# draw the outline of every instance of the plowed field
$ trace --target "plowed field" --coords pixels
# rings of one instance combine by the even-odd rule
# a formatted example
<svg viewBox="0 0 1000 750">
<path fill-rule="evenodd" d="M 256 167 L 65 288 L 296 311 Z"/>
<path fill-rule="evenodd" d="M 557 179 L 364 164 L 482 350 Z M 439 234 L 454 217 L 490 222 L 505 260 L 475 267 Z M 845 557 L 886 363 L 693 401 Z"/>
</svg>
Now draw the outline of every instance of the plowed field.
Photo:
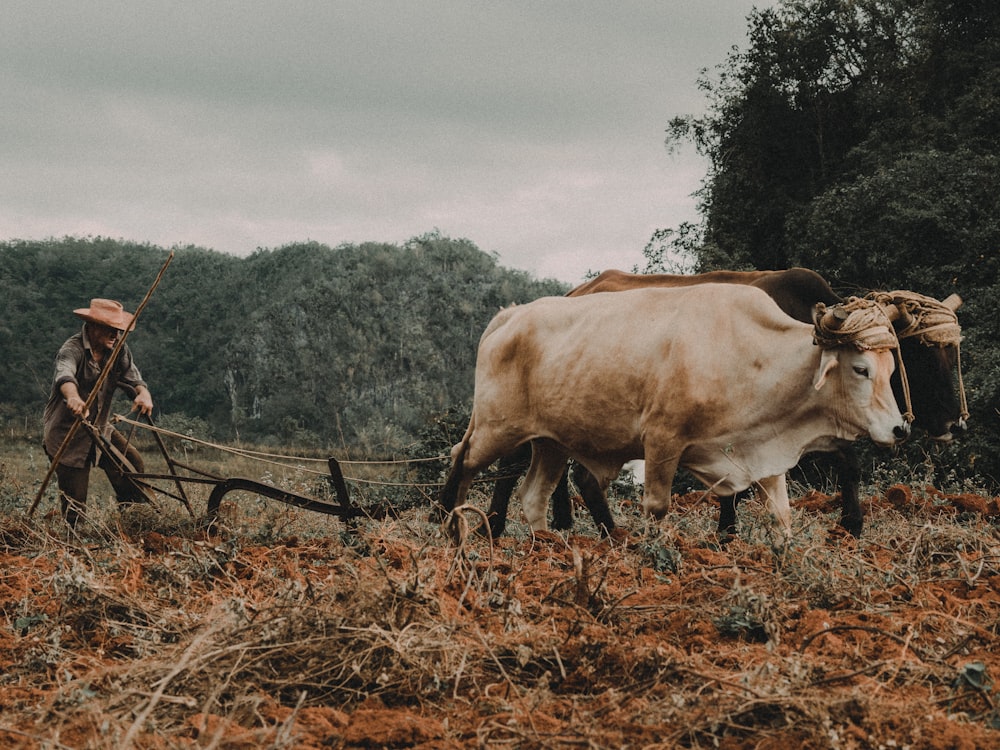
<svg viewBox="0 0 1000 750">
<path fill-rule="evenodd" d="M 473 533 L 457 546 L 418 508 L 397 519 L 361 522 L 357 527 L 282 506 L 255 515 L 231 503 L 221 533 L 209 537 L 181 516 L 142 506 L 69 534 L 49 507 L 32 520 L 13 512 L 0 526 L 0 742 L 4 748 L 574 748 L 1000 748 L 1000 512 L 995 498 L 896 486 L 867 499 L 866 529 L 860 541 L 837 532 L 837 500 L 812 492 L 794 501 L 794 541 L 784 546 L 758 503 L 741 507 L 739 538 L 722 546 L 715 537 L 716 504 L 700 495 L 680 496 L 665 521 L 653 525 L 628 506 L 615 509 L 627 533 L 605 541 L 583 522 L 575 533 L 529 535 L 520 524 L 493 545 Z"/>
</svg>

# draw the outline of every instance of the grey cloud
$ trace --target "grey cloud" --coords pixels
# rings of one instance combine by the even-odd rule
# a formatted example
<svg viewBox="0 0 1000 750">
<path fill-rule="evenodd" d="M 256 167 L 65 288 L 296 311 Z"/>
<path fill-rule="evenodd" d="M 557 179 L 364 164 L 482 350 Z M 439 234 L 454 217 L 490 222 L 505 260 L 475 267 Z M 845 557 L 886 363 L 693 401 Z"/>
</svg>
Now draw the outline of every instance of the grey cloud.
<svg viewBox="0 0 1000 750">
<path fill-rule="evenodd" d="M 0 159 L 9 175 L 0 185 L 0 237 L 43 236 L 95 231 L 166 245 L 187 241 L 239 254 L 308 237 L 320 241 L 401 240 L 437 227 L 499 252 L 504 263 L 537 271 L 549 256 L 560 259 L 561 277 L 576 281 L 582 270 L 637 262 L 650 229 L 692 219 L 693 201 L 677 201 L 678 184 L 693 192 L 702 168 L 695 159 L 667 157 L 661 142 L 668 117 L 705 106 L 695 83 L 700 68 L 718 64 L 732 45 L 742 43 L 750 0 L 692 0 L 688 2 L 415 2 L 308 0 L 285 2 L 12 2 L 7 4 L 0 32 Z M 626 256 L 607 247 L 628 247 Z"/>
</svg>

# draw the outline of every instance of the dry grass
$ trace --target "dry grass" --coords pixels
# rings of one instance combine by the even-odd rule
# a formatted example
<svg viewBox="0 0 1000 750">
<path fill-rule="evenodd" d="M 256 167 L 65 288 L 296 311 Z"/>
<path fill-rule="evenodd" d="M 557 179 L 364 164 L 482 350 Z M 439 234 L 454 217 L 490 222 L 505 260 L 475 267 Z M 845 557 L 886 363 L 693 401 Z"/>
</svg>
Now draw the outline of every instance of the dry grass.
<svg viewBox="0 0 1000 750">
<path fill-rule="evenodd" d="M 998 624 L 1000 620 L 1000 537 L 995 497 L 970 511 L 971 500 L 900 488 L 907 498 L 872 496 L 865 536 L 859 542 L 834 532 L 833 503 L 814 495 L 795 514 L 795 540 L 784 547 L 758 504 L 741 507 L 739 539 L 721 548 L 714 535 L 716 506 L 685 496 L 659 525 L 643 520 L 626 504 L 617 510 L 629 538 L 602 541 L 582 516 L 575 535 L 528 534 L 515 507 L 511 535 L 493 544 L 471 535 L 455 546 L 427 518 L 426 506 L 354 525 L 247 496 L 233 496 L 220 534 L 208 537 L 174 500 L 119 513 L 95 480 L 92 521 L 77 534 L 67 533 L 47 502 L 32 520 L 23 515 L 40 475 L 9 461 L 0 476 L 0 496 L 8 513 L 0 528 L 2 634 L 0 642 L 0 743 L 22 748 L 320 748 L 401 747 L 982 748 L 1000 745 Z M 305 488 L 313 479 L 293 471 L 275 481 Z M 361 502 L 381 502 L 380 490 L 364 489 Z"/>
</svg>

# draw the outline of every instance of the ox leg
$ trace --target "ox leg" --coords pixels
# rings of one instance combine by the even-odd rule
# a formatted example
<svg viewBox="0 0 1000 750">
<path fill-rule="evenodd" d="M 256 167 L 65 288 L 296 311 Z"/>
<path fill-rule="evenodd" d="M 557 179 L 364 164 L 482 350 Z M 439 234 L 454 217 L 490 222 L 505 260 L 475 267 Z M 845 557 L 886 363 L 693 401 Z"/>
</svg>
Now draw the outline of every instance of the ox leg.
<svg viewBox="0 0 1000 750">
<path fill-rule="evenodd" d="M 856 448 L 852 445 L 848 445 L 834 454 L 834 468 L 838 473 L 841 481 L 842 511 L 840 525 L 854 537 L 860 538 L 862 530 L 864 513 L 859 500 L 860 465 Z"/>
<path fill-rule="evenodd" d="M 465 471 L 465 457 L 468 447 L 468 441 L 464 440 L 452 448 L 452 465 L 441 491 L 439 498 L 439 506 L 432 511 L 431 522 L 439 522 L 458 505 L 463 503 L 471 483 L 472 474 L 467 475 Z"/>
<path fill-rule="evenodd" d="M 609 536 L 616 526 L 611 514 L 605 491 L 593 474 L 580 464 L 576 464 L 573 468 L 572 478 L 580 492 L 585 504 L 602 536 Z"/>
<path fill-rule="evenodd" d="M 547 530 L 547 514 L 549 500 L 566 467 L 567 455 L 563 448 L 551 440 L 532 440 L 532 462 L 522 488 L 522 510 L 533 531 Z"/>
<path fill-rule="evenodd" d="M 767 507 L 782 527 L 786 538 L 790 538 L 792 533 L 791 526 L 791 514 L 785 474 L 760 479 L 757 484 L 765 494 L 767 501 Z"/>
<path fill-rule="evenodd" d="M 475 477 L 495 460 L 506 454 L 517 445 L 513 442 L 504 444 L 502 435 L 498 437 L 487 432 L 487 440 L 485 445 L 477 445 L 474 417 L 462 441 L 454 446 L 451 452 L 452 465 L 440 494 L 438 507 L 432 510 L 430 521 L 439 522 L 457 507 L 465 503 L 468 492 Z"/>
<path fill-rule="evenodd" d="M 717 534 L 721 540 L 726 541 L 731 538 L 736 536 L 736 511 L 738 503 L 745 495 L 750 490 L 745 490 L 733 495 L 729 495 L 719 496 L 720 512 L 717 530 Z"/>
<path fill-rule="evenodd" d="M 719 520 L 717 530 L 717 534 L 722 542 L 726 542 L 735 537 L 737 533 L 736 524 L 736 516 L 738 504 L 750 496 L 752 489 L 748 488 L 732 495 L 724 496 L 719 496 L 720 508 Z"/>
<path fill-rule="evenodd" d="M 564 469 L 552 496 L 552 525 L 555 530 L 568 530 L 572 528 L 573 522 L 573 514 L 569 491 L 569 469 L 567 465 Z"/>
<path fill-rule="evenodd" d="M 500 475 L 495 484 L 490 506 L 487 514 L 490 534 L 495 538 L 504 535 L 510 499 L 521 475 L 526 471 L 531 459 L 531 445 L 527 443 L 518 448 L 516 452 L 502 458 L 499 464 Z M 481 533 L 485 534 L 485 529 L 480 529 Z"/>
<path fill-rule="evenodd" d="M 646 473 L 643 497 L 641 503 L 643 511 L 658 520 L 662 518 L 670 508 L 672 497 L 672 485 L 679 461 L 679 455 L 665 457 L 657 453 L 655 447 L 657 440 L 647 441 L 645 453 Z M 652 441 L 653 447 L 649 447 Z"/>
</svg>

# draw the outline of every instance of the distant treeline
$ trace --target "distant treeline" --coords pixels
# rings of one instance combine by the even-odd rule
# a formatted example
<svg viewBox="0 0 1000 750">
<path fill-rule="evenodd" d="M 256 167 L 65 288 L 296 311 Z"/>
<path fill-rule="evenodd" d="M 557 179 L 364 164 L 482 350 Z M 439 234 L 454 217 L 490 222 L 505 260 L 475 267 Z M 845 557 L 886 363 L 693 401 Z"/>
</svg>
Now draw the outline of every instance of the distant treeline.
<svg viewBox="0 0 1000 750">
<path fill-rule="evenodd" d="M 209 434 L 198 436 L 300 446 L 347 446 L 376 453 L 406 449 L 437 415 L 466 408 L 471 400 L 476 349 L 481 330 L 501 307 L 567 291 L 566 285 L 500 267 L 496 259 L 469 242 L 432 234 L 398 245 L 369 243 L 332 248 L 314 243 L 296 244 L 240 258 L 194 247 L 180 248 L 127 341 L 152 389 L 158 413 L 170 423 Z M 72 311 L 97 296 L 118 299 L 134 312 L 168 256 L 166 249 L 116 240 L 70 238 L 35 242 L 11 241 L 0 244 L 0 289 L 4 312 L 0 325 L 0 413 L 9 420 L 39 419 L 50 388 L 53 359 L 60 344 L 82 325 Z"/>
</svg>

